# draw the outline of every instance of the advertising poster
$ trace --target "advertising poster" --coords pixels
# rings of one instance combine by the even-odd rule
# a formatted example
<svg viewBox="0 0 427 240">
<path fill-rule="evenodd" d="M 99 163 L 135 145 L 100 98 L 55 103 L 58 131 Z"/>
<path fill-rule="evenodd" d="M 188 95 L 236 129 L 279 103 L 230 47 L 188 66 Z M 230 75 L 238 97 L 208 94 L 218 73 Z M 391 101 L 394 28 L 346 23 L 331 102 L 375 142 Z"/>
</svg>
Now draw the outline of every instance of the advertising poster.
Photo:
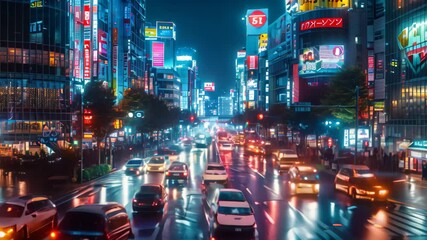
<svg viewBox="0 0 427 240">
<path fill-rule="evenodd" d="M 98 31 L 99 35 L 99 54 L 102 56 L 107 57 L 108 45 L 108 34 L 102 30 L 100 30 Z"/>
<path fill-rule="evenodd" d="M 164 50 L 165 50 L 163 42 L 152 42 L 152 66 L 155 67 L 164 67 L 164 54 L 165 56 Z"/>
<path fill-rule="evenodd" d="M 317 46 L 303 49 L 302 53 L 299 59 L 299 75 L 301 76 L 310 74 L 327 73 L 335 73 L 341 70 L 344 64 L 344 45 L 320 45 L 322 46 Z"/>
<path fill-rule="evenodd" d="M 83 66 L 84 72 L 84 79 L 90 79 L 91 75 L 91 69 L 90 56 L 91 52 L 90 48 L 91 42 L 90 40 L 84 40 L 84 62 Z"/>
<path fill-rule="evenodd" d="M 350 7 L 351 0 L 328 1 L 312 1 L 302 0 L 298 0 L 300 11 L 309 11 L 314 10 L 320 8 L 339 8 Z"/>
<path fill-rule="evenodd" d="M 157 21 L 156 23 L 157 33 L 157 37 L 162 38 L 171 38 L 175 39 L 176 34 L 175 31 L 175 24 L 172 22 L 165 22 Z"/>
<path fill-rule="evenodd" d="M 250 55 L 252 56 L 247 56 L 247 68 L 250 70 L 258 69 L 258 56 L 256 55 Z"/>
<path fill-rule="evenodd" d="M 157 30 L 158 29 L 154 28 L 145 27 L 145 37 L 157 37 Z"/>
<path fill-rule="evenodd" d="M 283 43 L 287 43 L 281 47 L 286 51 L 290 51 L 291 49 L 292 33 L 291 22 L 291 18 L 289 14 L 284 14 L 278 19 L 269 26 L 268 32 L 269 36 L 268 42 L 268 48 L 272 50 Z"/>
</svg>

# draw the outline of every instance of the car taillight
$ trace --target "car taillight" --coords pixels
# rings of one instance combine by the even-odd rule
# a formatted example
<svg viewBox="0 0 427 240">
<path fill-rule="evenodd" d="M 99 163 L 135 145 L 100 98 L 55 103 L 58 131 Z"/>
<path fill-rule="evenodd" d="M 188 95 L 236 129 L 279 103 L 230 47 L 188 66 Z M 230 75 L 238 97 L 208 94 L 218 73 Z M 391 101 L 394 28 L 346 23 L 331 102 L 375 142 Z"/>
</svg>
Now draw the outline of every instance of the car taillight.
<svg viewBox="0 0 427 240">
<path fill-rule="evenodd" d="M 57 239 L 58 235 L 56 231 L 51 231 L 49 235 L 50 237 L 50 239 Z"/>
<path fill-rule="evenodd" d="M 169 170 L 168 172 L 167 170 L 166 175 L 169 176 L 170 174 Z"/>
<path fill-rule="evenodd" d="M 186 171 L 182 174 L 185 176 L 189 175 L 188 174 L 188 172 Z"/>
<path fill-rule="evenodd" d="M 134 197 L 132 201 L 135 203 L 137 203 L 139 201 L 136 199 Z"/>
</svg>

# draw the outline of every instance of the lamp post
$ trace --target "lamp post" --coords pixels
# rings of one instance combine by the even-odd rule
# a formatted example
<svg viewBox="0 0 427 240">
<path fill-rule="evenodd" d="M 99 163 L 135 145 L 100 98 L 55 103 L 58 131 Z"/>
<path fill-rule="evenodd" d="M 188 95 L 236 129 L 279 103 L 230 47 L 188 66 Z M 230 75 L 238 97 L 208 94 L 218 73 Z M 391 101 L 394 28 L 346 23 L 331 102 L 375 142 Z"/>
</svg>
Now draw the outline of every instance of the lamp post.
<svg viewBox="0 0 427 240">
<path fill-rule="evenodd" d="M 356 96 L 355 109 L 355 147 L 354 164 L 358 163 L 357 162 L 358 144 L 358 114 L 359 106 L 358 108 L 359 91 L 359 86 L 356 86 L 355 91 Z"/>
</svg>

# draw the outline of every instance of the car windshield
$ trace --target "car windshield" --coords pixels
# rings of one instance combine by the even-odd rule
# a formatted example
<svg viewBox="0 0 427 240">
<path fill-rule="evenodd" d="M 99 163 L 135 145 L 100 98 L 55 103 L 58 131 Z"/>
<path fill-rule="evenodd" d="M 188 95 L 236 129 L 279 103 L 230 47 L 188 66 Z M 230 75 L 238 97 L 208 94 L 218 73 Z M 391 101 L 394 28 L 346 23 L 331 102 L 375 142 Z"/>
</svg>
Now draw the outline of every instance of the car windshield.
<svg viewBox="0 0 427 240">
<path fill-rule="evenodd" d="M 60 223 L 58 228 L 62 231 L 84 231 L 103 232 L 105 229 L 105 222 L 104 217 L 98 214 L 89 213 L 85 212 L 68 212 Z"/>
<path fill-rule="evenodd" d="M 301 173 L 300 175 L 300 179 L 304 181 L 315 181 L 319 180 L 319 178 L 318 174 L 314 173 Z"/>
<path fill-rule="evenodd" d="M 130 162 L 129 160 L 127 164 L 132 165 L 141 165 L 142 164 L 142 160 L 130 160 Z"/>
<path fill-rule="evenodd" d="M 355 172 L 355 177 L 365 177 L 367 178 L 374 177 L 374 175 L 372 171 L 368 169 L 356 169 Z"/>
<path fill-rule="evenodd" d="M 228 207 L 220 206 L 218 210 L 218 213 L 222 214 L 233 215 L 252 215 L 252 211 L 250 208 L 246 207 Z"/>
<path fill-rule="evenodd" d="M 246 201 L 244 196 L 242 192 L 226 191 L 221 191 L 219 195 L 219 200 L 222 201 Z"/>
<path fill-rule="evenodd" d="M 185 170 L 184 167 L 184 165 L 180 165 L 176 164 L 177 165 L 171 165 L 169 169 L 170 170 L 180 171 Z"/>
<path fill-rule="evenodd" d="M 140 192 L 157 193 L 161 191 L 160 187 L 158 186 L 153 186 L 145 185 L 140 187 Z"/>
<path fill-rule="evenodd" d="M 208 165 L 207 170 L 212 170 L 215 171 L 213 170 L 222 171 L 226 169 L 222 166 L 209 166 Z"/>
<path fill-rule="evenodd" d="M 149 163 L 154 164 L 163 164 L 164 163 L 164 159 L 162 158 L 154 158 L 150 159 Z"/>
<path fill-rule="evenodd" d="M 7 218 L 17 218 L 22 216 L 24 209 L 24 207 L 18 205 L 6 203 L 0 205 L 0 217 Z"/>
</svg>

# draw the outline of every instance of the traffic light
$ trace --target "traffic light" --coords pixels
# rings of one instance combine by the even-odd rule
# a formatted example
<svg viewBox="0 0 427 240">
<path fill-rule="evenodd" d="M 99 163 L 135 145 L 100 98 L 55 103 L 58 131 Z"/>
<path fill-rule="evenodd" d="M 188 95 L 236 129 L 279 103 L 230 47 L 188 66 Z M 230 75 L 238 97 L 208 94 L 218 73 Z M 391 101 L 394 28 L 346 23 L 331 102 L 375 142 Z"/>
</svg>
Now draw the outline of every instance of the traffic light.
<svg viewBox="0 0 427 240">
<path fill-rule="evenodd" d="M 195 118 L 192 114 L 190 117 L 190 122 L 193 123 L 195 119 Z"/>
<path fill-rule="evenodd" d="M 367 150 L 369 146 L 369 140 L 363 140 L 363 146 L 365 151 L 367 151 Z"/>
<path fill-rule="evenodd" d="M 257 119 L 261 121 L 262 119 L 263 121 L 264 115 L 261 113 L 260 113 L 257 115 Z"/>
<path fill-rule="evenodd" d="M 331 148 L 333 144 L 333 142 L 332 138 L 328 138 L 327 143 L 329 148 Z"/>
</svg>

